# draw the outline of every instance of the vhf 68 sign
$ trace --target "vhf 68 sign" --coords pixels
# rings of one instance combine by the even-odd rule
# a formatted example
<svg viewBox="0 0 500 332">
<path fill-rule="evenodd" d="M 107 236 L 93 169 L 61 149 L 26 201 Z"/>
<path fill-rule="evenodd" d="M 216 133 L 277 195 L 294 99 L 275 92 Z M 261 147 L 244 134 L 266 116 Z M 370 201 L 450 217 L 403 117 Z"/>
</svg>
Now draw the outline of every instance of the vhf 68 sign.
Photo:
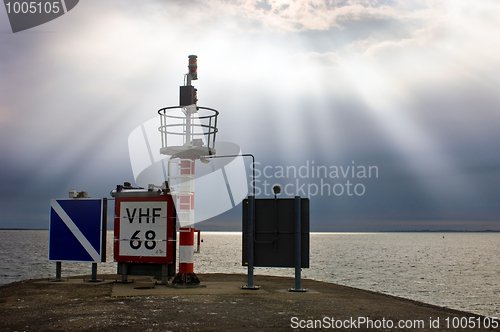
<svg viewBox="0 0 500 332">
<path fill-rule="evenodd" d="M 173 211 L 173 204 L 170 194 L 150 197 L 116 197 L 115 208 L 115 261 L 119 262 L 160 263 L 166 264 L 172 262 L 172 254 L 173 250 L 171 247 L 174 242 L 173 233 L 174 222 Z"/>
</svg>

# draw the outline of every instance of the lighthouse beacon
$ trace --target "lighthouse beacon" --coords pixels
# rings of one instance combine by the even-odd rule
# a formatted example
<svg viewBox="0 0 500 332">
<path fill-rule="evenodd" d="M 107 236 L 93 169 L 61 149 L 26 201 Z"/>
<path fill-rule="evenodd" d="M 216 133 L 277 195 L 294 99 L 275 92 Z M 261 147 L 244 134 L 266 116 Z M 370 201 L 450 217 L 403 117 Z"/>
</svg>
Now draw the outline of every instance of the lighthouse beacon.
<svg viewBox="0 0 500 332">
<path fill-rule="evenodd" d="M 197 90 L 191 83 L 197 79 L 197 55 L 189 55 L 188 72 L 185 76 L 184 85 L 180 87 L 179 106 L 166 107 L 159 110 L 160 121 L 161 145 L 160 153 L 170 156 L 168 163 L 168 182 L 176 210 L 177 222 L 179 229 L 179 270 L 172 283 L 176 285 L 195 286 L 201 283 L 194 272 L 193 261 L 194 252 L 195 194 L 195 164 L 196 160 L 215 154 L 215 141 L 217 130 L 217 117 L 219 112 L 214 109 L 197 106 Z"/>
</svg>

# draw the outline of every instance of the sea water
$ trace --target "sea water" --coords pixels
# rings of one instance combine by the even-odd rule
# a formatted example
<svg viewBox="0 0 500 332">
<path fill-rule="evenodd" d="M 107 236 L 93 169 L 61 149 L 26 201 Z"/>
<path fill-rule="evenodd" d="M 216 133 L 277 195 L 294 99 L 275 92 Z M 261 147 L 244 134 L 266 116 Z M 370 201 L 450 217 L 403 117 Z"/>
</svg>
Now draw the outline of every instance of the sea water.
<svg viewBox="0 0 500 332">
<path fill-rule="evenodd" d="M 310 238 L 310 268 L 302 270 L 302 277 L 390 294 L 423 302 L 493 317 L 500 317 L 500 233 L 432 233 L 311 233 Z M 28 279 L 55 277 L 55 262 L 48 262 L 48 230 L 0 230 L 0 284 Z M 194 256 L 195 273 L 246 273 L 247 268 L 242 266 L 241 251 L 242 241 L 240 232 L 201 232 L 202 241 L 200 253 Z M 91 274 L 91 263 L 63 262 L 63 276 Z M 107 262 L 99 264 L 98 273 L 116 273 L 116 263 L 112 263 L 112 231 L 107 232 Z M 285 268 L 256 268 L 254 274 L 262 275 L 294 276 L 294 270 Z"/>
</svg>

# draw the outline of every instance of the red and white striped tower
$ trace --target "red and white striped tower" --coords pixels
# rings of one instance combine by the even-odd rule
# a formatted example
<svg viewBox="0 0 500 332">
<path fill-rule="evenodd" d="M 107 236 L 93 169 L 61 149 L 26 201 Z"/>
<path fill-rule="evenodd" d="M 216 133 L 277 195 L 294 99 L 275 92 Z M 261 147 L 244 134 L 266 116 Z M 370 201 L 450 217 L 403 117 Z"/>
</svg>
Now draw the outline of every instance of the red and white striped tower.
<svg viewBox="0 0 500 332">
<path fill-rule="evenodd" d="M 194 189 L 195 167 L 195 158 L 181 158 L 178 166 L 180 185 L 178 197 L 178 210 L 179 222 L 181 226 L 179 230 L 179 272 L 172 282 L 175 284 L 183 284 L 190 285 L 199 283 L 199 280 L 194 273 Z"/>
<path fill-rule="evenodd" d="M 194 286 L 200 283 L 194 272 L 193 262 L 194 250 L 194 226 L 195 220 L 194 216 L 195 178 L 195 161 L 204 157 L 215 154 L 215 136 L 217 132 L 217 122 L 218 110 L 196 106 L 197 99 L 196 90 L 191 84 L 191 80 L 197 80 L 197 59 L 196 55 L 190 55 L 185 85 L 180 87 L 180 99 L 179 106 L 169 107 L 158 110 L 161 122 L 159 130 L 162 135 L 162 147 L 159 153 L 171 156 L 168 165 L 168 184 L 175 184 L 173 193 L 179 227 L 179 271 L 172 283 L 177 285 Z"/>
</svg>

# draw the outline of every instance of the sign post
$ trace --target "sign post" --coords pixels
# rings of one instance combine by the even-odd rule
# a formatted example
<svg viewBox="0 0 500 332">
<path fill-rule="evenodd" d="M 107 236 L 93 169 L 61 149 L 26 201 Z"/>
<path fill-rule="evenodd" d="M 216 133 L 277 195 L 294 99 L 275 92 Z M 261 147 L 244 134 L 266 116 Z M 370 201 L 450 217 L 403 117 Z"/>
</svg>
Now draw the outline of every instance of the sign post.
<svg viewBox="0 0 500 332">
<path fill-rule="evenodd" d="M 255 207 L 254 209 L 255 197 L 253 196 L 249 196 L 246 202 L 248 206 L 247 211 L 248 219 L 246 232 L 247 230 L 248 237 L 247 241 L 248 245 L 248 249 L 247 262 L 243 262 L 247 264 L 248 268 L 247 276 L 248 280 L 246 286 L 242 286 L 242 289 L 247 289 L 256 290 L 261 287 L 253 284 L 254 254 L 253 256 L 254 248 L 254 217 Z"/>
<path fill-rule="evenodd" d="M 97 262 L 105 262 L 106 256 L 106 228 L 107 198 L 94 199 L 90 198 L 70 198 L 68 199 L 52 199 L 51 203 L 49 237 L 49 261 L 56 261 L 56 281 L 61 281 L 62 261 L 83 262 L 93 262 L 93 269 L 97 275 Z M 98 281 L 94 277 L 92 281 Z"/>
<path fill-rule="evenodd" d="M 289 291 L 303 292 L 307 290 L 301 288 L 301 268 L 309 268 L 309 199 L 300 197 L 277 199 L 256 199 L 251 195 L 243 201 L 243 243 L 242 258 L 243 266 L 248 266 L 248 285 L 242 288 L 253 288 L 253 267 L 257 266 L 264 267 L 282 267 L 295 268 L 295 287 Z"/>
<path fill-rule="evenodd" d="M 295 196 L 294 201 L 294 215 L 295 239 L 294 243 L 295 247 L 295 254 L 294 258 L 295 264 L 294 269 L 295 267 L 295 288 L 290 289 L 290 291 L 295 292 L 304 292 L 308 290 L 302 289 L 301 284 L 301 240 L 301 205 L 300 200 L 301 200 L 300 196 Z"/>
</svg>

